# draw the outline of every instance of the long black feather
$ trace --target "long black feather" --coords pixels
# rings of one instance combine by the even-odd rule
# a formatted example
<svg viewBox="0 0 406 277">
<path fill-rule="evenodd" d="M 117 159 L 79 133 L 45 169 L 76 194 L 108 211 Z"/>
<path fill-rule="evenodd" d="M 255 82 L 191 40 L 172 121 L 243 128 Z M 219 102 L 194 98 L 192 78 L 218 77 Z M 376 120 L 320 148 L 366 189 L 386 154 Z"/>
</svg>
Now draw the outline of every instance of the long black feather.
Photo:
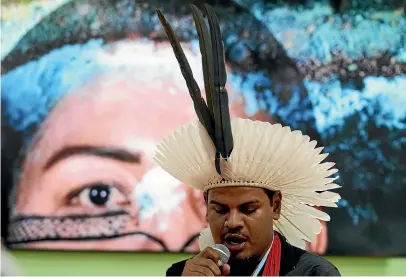
<svg viewBox="0 0 406 277">
<path fill-rule="evenodd" d="M 189 92 L 194 103 L 194 107 L 197 115 L 200 121 L 207 131 L 212 140 L 214 140 L 214 126 L 213 119 L 207 106 L 204 100 L 201 95 L 200 89 L 198 85 L 193 76 L 193 73 L 185 55 L 179 41 L 170 25 L 167 21 L 163 14 L 160 10 L 156 10 L 161 23 L 163 26 L 169 39 L 174 52 L 178 62 L 181 69 L 182 74 L 186 82 Z"/>
<path fill-rule="evenodd" d="M 196 6 L 191 5 L 192 12 L 199 38 L 200 49 L 202 56 L 202 63 L 207 101 L 207 105 L 201 95 L 200 90 L 193 76 L 192 71 L 178 40 L 172 28 L 165 18 L 161 11 L 157 10 L 159 18 L 168 36 L 186 82 L 198 117 L 200 121 L 207 131 L 216 148 L 215 161 L 216 171 L 221 175 L 220 158 L 228 159 L 233 149 L 233 140 L 229 107 L 228 93 L 225 87 L 227 79 L 223 44 L 218 20 L 211 6 L 205 5 L 206 12 L 208 17 L 210 34 L 202 13 Z"/>
<path fill-rule="evenodd" d="M 202 67 L 204 76 L 204 80 L 207 105 L 211 114 L 212 118 L 214 119 L 213 99 L 214 89 L 215 91 L 213 79 L 214 75 L 213 68 L 213 59 L 211 39 L 208 28 L 205 21 L 202 13 L 196 6 L 192 4 L 191 7 L 196 28 L 199 38 L 199 42 L 200 50 L 202 57 Z"/>
<path fill-rule="evenodd" d="M 229 107 L 228 93 L 225 87 L 227 79 L 223 42 L 217 17 L 213 9 L 210 5 L 205 4 L 205 6 L 208 18 L 212 43 L 213 65 L 214 78 L 213 79 L 215 90 L 214 103 L 214 110 L 215 140 L 216 149 L 226 161 L 229 156 L 230 156 L 233 149 L 233 140 Z M 220 166 L 217 163 L 216 167 Z M 219 163 L 219 160 L 215 162 Z"/>
</svg>

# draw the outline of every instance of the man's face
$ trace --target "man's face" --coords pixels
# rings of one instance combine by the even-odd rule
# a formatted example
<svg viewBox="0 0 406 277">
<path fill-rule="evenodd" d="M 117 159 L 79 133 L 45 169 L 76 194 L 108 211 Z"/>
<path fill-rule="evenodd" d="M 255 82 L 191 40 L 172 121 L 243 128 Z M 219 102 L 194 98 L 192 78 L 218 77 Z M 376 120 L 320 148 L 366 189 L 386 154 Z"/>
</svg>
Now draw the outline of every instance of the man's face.
<svg viewBox="0 0 406 277">
<path fill-rule="evenodd" d="M 267 250 L 272 240 L 273 232 L 273 220 L 277 220 L 280 216 L 281 198 L 280 192 L 274 193 L 272 203 L 264 189 L 260 188 L 244 187 L 225 187 L 212 189 L 207 193 L 207 204 L 208 206 L 207 217 L 215 242 L 223 244 L 228 247 L 231 253 L 231 258 L 237 259 L 260 258 Z"/>
</svg>

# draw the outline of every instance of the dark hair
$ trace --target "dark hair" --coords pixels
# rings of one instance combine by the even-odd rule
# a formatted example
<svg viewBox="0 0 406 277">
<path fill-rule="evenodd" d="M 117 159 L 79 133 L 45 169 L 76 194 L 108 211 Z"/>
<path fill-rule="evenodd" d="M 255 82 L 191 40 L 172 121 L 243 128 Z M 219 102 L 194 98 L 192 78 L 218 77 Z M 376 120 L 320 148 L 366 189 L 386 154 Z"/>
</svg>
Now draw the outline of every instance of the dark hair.
<svg viewBox="0 0 406 277">
<path fill-rule="evenodd" d="M 267 189 L 263 188 L 265 189 L 263 189 L 266 194 L 268 197 L 270 201 L 271 207 L 273 203 L 273 197 L 276 191 L 274 191 Z M 207 205 L 208 192 L 205 192 L 204 195 L 204 199 Z"/>
<path fill-rule="evenodd" d="M 271 207 L 273 203 L 273 197 L 276 191 L 273 191 L 268 189 L 264 189 L 264 190 L 268 197 L 270 201 Z"/>
</svg>

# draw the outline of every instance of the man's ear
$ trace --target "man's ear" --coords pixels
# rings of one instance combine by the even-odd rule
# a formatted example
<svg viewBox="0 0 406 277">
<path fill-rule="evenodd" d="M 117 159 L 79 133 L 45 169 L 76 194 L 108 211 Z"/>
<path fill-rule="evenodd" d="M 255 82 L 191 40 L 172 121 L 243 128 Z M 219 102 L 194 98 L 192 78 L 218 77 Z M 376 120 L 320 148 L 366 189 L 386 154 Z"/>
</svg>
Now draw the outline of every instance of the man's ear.
<svg viewBox="0 0 406 277">
<path fill-rule="evenodd" d="M 280 217 L 281 209 L 282 195 L 280 191 L 276 191 L 273 195 L 272 200 L 273 218 L 274 220 L 278 220 Z"/>
</svg>

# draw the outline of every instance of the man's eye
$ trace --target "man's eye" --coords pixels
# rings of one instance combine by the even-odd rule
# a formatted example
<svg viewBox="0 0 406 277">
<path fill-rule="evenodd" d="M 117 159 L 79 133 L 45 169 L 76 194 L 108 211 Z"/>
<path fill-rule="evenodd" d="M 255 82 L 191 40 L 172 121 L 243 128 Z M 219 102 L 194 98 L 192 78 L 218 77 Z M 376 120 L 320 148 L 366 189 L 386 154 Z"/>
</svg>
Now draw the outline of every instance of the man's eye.
<svg viewBox="0 0 406 277">
<path fill-rule="evenodd" d="M 251 214 L 255 212 L 258 208 L 244 208 L 243 207 L 242 212 L 246 214 Z"/>
<path fill-rule="evenodd" d="M 226 211 L 228 210 L 220 208 L 216 208 L 214 209 L 216 213 L 220 214 L 224 214 L 228 212 Z"/>
<path fill-rule="evenodd" d="M 102 183 L 98 183 L 87 186 L 79 191 L 73 196 L 69 202 L 72 205 L 78 206 L 78 205 L 92 208 L 93 207 L 99 208 L 119 206 L 129 202 L 125 194 L 119 190 L 116 186 Z"/>
</svg>

